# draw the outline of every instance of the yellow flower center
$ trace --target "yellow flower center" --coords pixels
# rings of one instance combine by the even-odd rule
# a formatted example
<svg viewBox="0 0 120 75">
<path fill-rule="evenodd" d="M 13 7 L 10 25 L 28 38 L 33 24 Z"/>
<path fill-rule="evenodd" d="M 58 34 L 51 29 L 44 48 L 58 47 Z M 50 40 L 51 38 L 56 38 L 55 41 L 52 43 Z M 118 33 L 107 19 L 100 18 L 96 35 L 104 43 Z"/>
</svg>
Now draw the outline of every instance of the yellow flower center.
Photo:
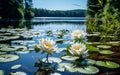
<svg viewBox="0 0 120 75">
<path fill-rule="evenodd" d="M 49 48 L 51 48 L 53 45 L 49 42 L 45 42 L 45 45 Z"/>
<path fill-rule="evenodd" d="M 74 50 L 80 50 L 81 46 L 74 46 L 74 48 L 73 46 Z"/>
<path fill-rule="evenodd" d="M 81 32 L 75 32 L 75 35 L 81 34 Z"/>
</svg>

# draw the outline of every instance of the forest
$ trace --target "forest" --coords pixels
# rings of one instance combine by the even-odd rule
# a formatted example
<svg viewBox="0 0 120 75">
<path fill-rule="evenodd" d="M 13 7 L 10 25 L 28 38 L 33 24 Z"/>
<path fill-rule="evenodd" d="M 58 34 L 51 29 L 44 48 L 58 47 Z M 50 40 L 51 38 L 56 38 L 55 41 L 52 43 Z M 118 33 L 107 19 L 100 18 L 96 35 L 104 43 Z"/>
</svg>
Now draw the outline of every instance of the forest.
<svg viewBox="0 0 120 75">
<path fill-rule="evenodd" d="M 27 18 L 33 18 L 34 16 L 33 10 L 32 9 L 33 5 L 32 0 L 0 0 L 0 18 L 4 18 L 2 19 L 7 18 L 14 18 L 12 19 L 17 18 L 17 19 L 20 18 L 18 19 Z"/>
<path fill-rule="evenodd" d="M 50 10 L 39 8 L 40 9 L 36 8 L 34 10 L 35 17 L 85 17 L 86 12 L 85 8 L 84 10 L 79 9 L 73 10 L 63 10 L 65 11 L 57 10 Z"/>
</svg>

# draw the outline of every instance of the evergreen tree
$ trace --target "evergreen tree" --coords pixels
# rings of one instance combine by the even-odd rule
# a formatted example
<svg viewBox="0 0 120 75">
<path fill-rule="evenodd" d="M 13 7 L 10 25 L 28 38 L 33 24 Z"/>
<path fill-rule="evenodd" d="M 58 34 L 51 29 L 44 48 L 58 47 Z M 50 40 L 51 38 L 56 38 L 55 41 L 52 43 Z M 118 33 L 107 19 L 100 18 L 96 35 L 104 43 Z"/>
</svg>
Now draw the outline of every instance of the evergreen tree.
<svg viewBox="0 0 120 75">
<path fill-rule="evenodd" d="M 2 18 L 23 18 L 24 17 L 23 6 L 23 0 L 0 0 L 0 14 Z"/>
<path fill-rule="evenodd" d="M 32 0 L 25 0 L 25 18 L 33 18 L 34 17 L 33 8 L 32 10 L 33 3 L 32 5 Z"/>
</svg>

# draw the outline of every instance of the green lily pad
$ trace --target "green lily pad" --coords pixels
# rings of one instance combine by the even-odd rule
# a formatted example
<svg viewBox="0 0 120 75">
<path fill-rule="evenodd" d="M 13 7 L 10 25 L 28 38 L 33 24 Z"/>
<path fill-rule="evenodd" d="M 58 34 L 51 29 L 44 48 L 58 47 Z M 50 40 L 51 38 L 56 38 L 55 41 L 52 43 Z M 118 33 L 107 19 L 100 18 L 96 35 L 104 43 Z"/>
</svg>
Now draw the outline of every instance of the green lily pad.
<svg viewBox="0 0 120 75">
<path fill-rule="evenodd" d="M 27 54 L 31 51 L 27 50 L 24 50 L 26 51 L 18 51 L 15 53 L 20 54 Z"/>
<path fill-rule="evenodd" d="M 116 41 L 110 41 L 112 42 L 107 42 L 107 44 L 111 44 L 113 46 L 119 46 L 120 44 L 119 40 L 118 42 Z"/>
<path fill-rule="evenodd" d="M 0 51 L 9 52 L 18 50 L 14 47 L 10 46 L 5 45 L 7 46 L 3 46 L 1 49 L 0 47 Z"/>
<path fill-rule="evenodd" d="M 76 72 L 76 70 L 74 68 L 73 64 L 69 63 L 59 63 L 58 65 L 58 69 L 56 70 L 61 71 L 65 71 L 66 70 L 70 72 Z"/>
<path fill-rule="evenodd" d="M 120 66 L 120 65 L 114 62 L 109 61 L 103 62 L 105 61 L 98 61 L 97 60 L 96 65 L 105 67 L 113 69 L 111 68 L 119 68 Z"/>
<path fill-rule="evenodd" d="M 93 65 L 97 62 L 96 61 L 91 59 L 87 59 L 87 63 Z"/>
<path fill-rule="evenodd" d="M 0 55 L 8 53 L 6 52 L 0 52 Z"/>
<path fill-rule="evenodd" d="M 98 52 L 101 54 L 113 54 L 115 52 L 108 50 L 102 50 Z"/>
<path fill-rule="evenodd" d="M 88 67 L 76 68 L 75 67 L 76 71 L 77 71 L 81 73 L 88 74 L 95 74 L 99 72 L 99 69 L 93 66 L 86 66 Z"/>
<path fill-rule="evenodd" d="M 7 54 L 5 55 L 0 55 L 0 62 L 10 62 L 15 61 L 19 59 L 19 56 L 17 55 L 11 54 Z"/>
<path fill-rule="evenodd" d="M 89 66 L 83 67 L 84 66 L 80 67 L 75 67 L 73 64 L 69 63 L 60 63 L 57 70 L 61 71 L 65 71 L 66 70 L 70 72 L 78 72 L 86 74 L 95 74 L 99 72 L 99 69 L 93 66 Z"/>
<path fill-rule="evenodd" d="M 88 51 L 93 52 L 98 52 L 99 50 L 99 49 L 93 46 L 87 46 L 89 45 L 86 46 Z"/>
<path fill-rule="evenodd" d="M 21 54 L 26 54 L 30 52 L 27 48 L 26 46 L 13 46 L 17 49 L 16 53 Z"/>
<path fill-rule="evenodd" d="M 78 59 L 80 57 L 70 56 L 65 56 L 61 57 L 61 59 L 66 60 L 72 61 Z"/>
<path fill-rule="evenodd" d="M 103 61 L 96 61 L 96 65 L 104 67 L 106 67 L 106 63 Z"/>
<path fill-rule="evenodd" d="M 112 47 L 111 46 L 105 45 L 99 45 L 96 47 L 104 49 L 108 49 Z"/>
<path fill-rule="evenodd" d="M 91 34 L 87 34 L 87 36 L 99 36 L 101 34 L 99 33 L 95 33 Z"/>
<path fill-rule="evenodd" d="M 0 70 L 0 75 L 5 75 L 3 70 Z"/>
<path fill-rule="evenodd" d="M 7 44 L 0 44 L 0 50 L 2 47 L 9 46 Z"/>
<path fill-rule="evenodd" d="M 21 67 L 23 65 L 17 64 L 19 65 L 14 65 L 10 68 L 13 69 L 17 69 Z"/>
<path fill-rule="evenodd" d="M 101 42 L 87 42 L 88 45 L 96 44 L 97 45 L 101 44 Z"/>
<path fill-rule="evenodd" d="M 23 72 L 17 71 L 19 72 L 11 72 L 10 75 L 28 75 L 24 72 Z"/>
<path fill-rule="evenodd" d="M 12 46 L 19 51 L 23 51 L 27 50 L 27 47 L 25 46 Z"/>
<path fill-rule="evenodd" d="M 55 57 L 48 57 L 49 64 L 50 63 L 54 63 L 52 62 L 59 63 L 63 61 L 59 58 Z M 45 62 L 46 58 L 43 58 L 42 61 Z"/>
<path fill-rule="evenodd" d="M 53 74 L 49 74 L 52 75 L 62 75 L 59 73 L 51 73 Z"/>
<path fill-rule="evenodd" d="M 120 66 L 120 65 L 114 62 L 108 61 L 106 61 L 107 67 L 110 68 L 119 68 Z"/>
</svg>

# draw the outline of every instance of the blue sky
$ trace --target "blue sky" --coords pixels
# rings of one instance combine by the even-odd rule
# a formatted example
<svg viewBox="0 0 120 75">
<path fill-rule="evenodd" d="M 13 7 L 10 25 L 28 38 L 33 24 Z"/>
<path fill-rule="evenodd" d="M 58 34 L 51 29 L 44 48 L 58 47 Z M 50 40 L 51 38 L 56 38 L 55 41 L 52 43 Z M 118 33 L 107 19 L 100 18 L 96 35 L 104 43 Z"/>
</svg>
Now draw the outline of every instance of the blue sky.
<svg viewBox="0 0 120 75">
<path fill-rule="evenodd" d="M 87 7 L 87 0 L 33 0 L 33 7 L 40 8 L 45 8 L 51 10 L 66 10 L 79 9 L 86 9 Z"/>
</svg>

